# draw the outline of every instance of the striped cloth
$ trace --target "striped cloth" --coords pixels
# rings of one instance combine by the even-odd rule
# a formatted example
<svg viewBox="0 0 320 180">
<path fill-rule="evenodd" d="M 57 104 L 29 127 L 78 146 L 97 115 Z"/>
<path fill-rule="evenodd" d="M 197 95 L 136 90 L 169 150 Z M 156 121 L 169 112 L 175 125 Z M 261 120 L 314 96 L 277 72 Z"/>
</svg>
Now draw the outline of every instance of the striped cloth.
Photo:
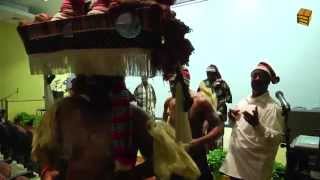
<svg viewBox="0 0 320 180">
<path fill-rule="evenodd" d="M 155 116 L 155 111 L 156 99 L 156 95 L 154 89 L 151 84 L 149 84 L 146 86 L 145 87 L 142 83 L 138 85 L 134 91 L 134 95 L 136 99 L 138 106 L 145 110 L 153 119 Z"/>
<path fill-rule="evenodd" d="M 71 12 L 77 15 L 84 15 L 85 0 L 63 0 L 60 8 L 60 12 L 71 13 Z"/>
<path fill-rule="evenodd" d="M 127 90 L 123 81 L 118 81 L 114 86 L 112 90 L 112 134 L 114 159 L 116 167 L 116 170 L 127 170 L 131 169 L 135 165 L 137 152 L 133 145 L 132 138 L 132 121 L 131 121 L 129 108 L 130 96 Z"/>
</svg>

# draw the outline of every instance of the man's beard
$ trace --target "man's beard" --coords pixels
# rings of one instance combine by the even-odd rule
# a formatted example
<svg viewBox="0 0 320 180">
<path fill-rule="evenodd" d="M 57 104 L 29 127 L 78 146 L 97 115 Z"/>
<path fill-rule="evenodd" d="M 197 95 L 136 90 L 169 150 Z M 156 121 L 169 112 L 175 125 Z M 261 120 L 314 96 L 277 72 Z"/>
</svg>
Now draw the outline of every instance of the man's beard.
<svg viewBox="0 0 320 180">
<path fill-rule="evenodd" d="M 262 82 L 251 82 L 252 91 L 253 90 L 256 92 L 263 92 L 267 91 L 268 85 Z"/>
</svg>

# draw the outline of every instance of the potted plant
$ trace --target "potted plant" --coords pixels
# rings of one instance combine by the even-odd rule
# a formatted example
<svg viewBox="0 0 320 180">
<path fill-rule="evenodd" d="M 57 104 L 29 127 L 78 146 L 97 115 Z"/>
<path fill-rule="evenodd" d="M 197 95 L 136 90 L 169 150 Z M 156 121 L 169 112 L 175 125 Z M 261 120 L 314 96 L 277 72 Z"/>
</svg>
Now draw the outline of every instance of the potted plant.
<svg viewBox="0 0 320 180">
<path fill-rule="evenodd" d="M 22 126 L 31 125 L 31 123 L 34 127 L 38 125 L 40 122 L 42 118 L 41 116 L 37 115 L 29 114 L 25 112 L 20 112 L 22 113 L 18 113 L 15 118 L 16 123 L 18 123 Z"/>
<path fill-rule="evenodd" d="M 220 168 L 226 156 L 226 153 L 228 153 L 221 148 L 219 148 L 214 150 L 209 151 L 209 152 L 207 155 L 208 164 L 216 180 L 223 180 L 224 178 L 224 177 L 219 171 Z M 272 174 L 272 180 L 284 180 L 285 168 L 286 167 L 282 164 L 278 162 L 274 162 Z"/>
<path fill-rule="evenodd" d="M 225 152 L 222 148 L 218 148 L 213 150 L 212 151 L 211 149 L 207 155 L 207 158 L 208 164 L 216 180 L 222 179 L 222 175 L 219 171 L 220 168 L 226 156 L 226 150 Z"/>
<path fill-rule="evenodd" d="M 278 162 L 274 162 L 272 176 L 272 180 L 284 180 L 285 170 L 285 166 L 282 164 Z"/>
</svg>

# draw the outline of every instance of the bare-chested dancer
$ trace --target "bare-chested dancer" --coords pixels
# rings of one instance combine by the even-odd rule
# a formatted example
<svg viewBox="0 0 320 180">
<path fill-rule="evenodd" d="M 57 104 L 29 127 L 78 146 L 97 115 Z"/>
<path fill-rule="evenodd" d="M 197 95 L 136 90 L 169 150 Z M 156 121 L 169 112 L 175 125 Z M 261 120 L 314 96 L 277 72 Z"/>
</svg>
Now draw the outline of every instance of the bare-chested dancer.
<svg viewBox="0 0 320 180">
<path fill-rule="evenodd" d="M 201 172 L 201 177 L 200 175 L 199 180 L 212 180 L 213 178 L 210 170 L 207 163 L 205 144 L 214 140 L 219 137 L 222 132 L 223 128 L 222 123 L 218 116 L 208 101 L 199 93 L 193 93 L 190 89 L 190 94 L 193 101 L 192 105 L 188 112 L 188 116 L 192 133 L 192 140 L 189 146 L 189 153 L 197 165 Z M 175 89 L 176 79 L 174 78 L 169 79 L 172 96 L 165 101 L 164 108 L 163 119 L 172 125 L 175 120 L 174 117 L 175 112 L 174 112 L 176 104 L 175 95 Z M 187 86 L 190 79 L 189 73 L 185 68 L 182 72 L 182 75 Z M 171 179 L 182 179 L 179 177 L 175 177 Z M 208 129 L 204 129 L 204 127 L 208 126 Z"/>
</svg>

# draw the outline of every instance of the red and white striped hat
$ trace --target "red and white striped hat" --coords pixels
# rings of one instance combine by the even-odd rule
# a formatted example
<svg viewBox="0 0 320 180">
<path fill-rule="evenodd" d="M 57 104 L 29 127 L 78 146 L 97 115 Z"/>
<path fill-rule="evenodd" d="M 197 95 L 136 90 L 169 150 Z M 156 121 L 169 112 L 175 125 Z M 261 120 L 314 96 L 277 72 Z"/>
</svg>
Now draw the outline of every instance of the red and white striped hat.
<svg viewBox="0 0 320 180">
<path fill-rule="evenodd" d="M 255 70 L 258 69 L 262 70 L 268 73 L 269 76 L 272 83 L 273 84 L 277 84 L 280 80 L 280 79 L 276 74 L 271 66 L 265 62 L 260 62 L 255 69 Z"/>
<path fill-rule="evenodd" d="M 190 73 L 187 67 L 184 66 L 182 67 L 180 72 L 185 83 L 189 85 L 190 83 Z M 167 74 L 164 76 L 164 80 L 169 81 L 175 81 L 177 76 L 177 74 L 175 73 L 173 74 Z"/>
</svg>

